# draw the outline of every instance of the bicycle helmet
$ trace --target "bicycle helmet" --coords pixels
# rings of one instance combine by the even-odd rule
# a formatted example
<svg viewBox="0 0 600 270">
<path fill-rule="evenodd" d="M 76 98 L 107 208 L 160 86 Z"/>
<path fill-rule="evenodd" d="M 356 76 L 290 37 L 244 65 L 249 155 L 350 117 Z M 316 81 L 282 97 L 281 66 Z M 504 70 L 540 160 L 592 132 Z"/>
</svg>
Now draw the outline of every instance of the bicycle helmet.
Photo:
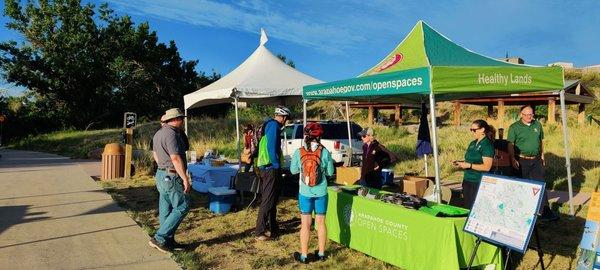
<svg viewBox="0 0 600 270">
<path fill-rule="evenodd" d="M 323 129 L 321 125 L 319 123 L 315 122 L 309 122 L 311 123 L 307 123 L 306 127 L 304 129 L 304 134 L 307 135 L 314 137 L 320 137 L 323 133 Z"/>
<path fill-rule="evenodd" d="M 287 107 L 283 106 L 278 106 L 275 110 L 275 115 L 288 116 L 292 115 L 291 114 L 291 112 Z"/>
</svg>

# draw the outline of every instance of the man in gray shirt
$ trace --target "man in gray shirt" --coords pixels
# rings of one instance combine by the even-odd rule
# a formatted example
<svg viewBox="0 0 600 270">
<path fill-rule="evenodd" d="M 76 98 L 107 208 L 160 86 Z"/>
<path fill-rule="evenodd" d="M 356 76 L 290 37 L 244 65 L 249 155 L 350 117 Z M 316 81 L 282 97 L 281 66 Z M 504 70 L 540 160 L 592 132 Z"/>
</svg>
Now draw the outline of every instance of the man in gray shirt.
<svg viewBox="0 0 600 270">
<path fill-rule="evenodd" d="M 186 173 L 187 165 L 186 157 L 187 145 L 184 138 L 181 134 L 185 116 L 178 107 L 166 111 L 161 119 L 164 123 L 161 129 L 157 131 L 153 138 L 152 146 L 154 159 L 158 165 L 158 167 L 155 177 L 156 185 L 159 192 L 159 219 L 160 225 L 154 237 L 149 243 L 149 245 L 165 253 L 169 252 L 174 249 L 180 249 L 181 247 L 174 239 L 175 232 L 183 219 L 189 211 L 190 198 L 188 194 L 191 188 L 191 183 Z"/>
</svg>

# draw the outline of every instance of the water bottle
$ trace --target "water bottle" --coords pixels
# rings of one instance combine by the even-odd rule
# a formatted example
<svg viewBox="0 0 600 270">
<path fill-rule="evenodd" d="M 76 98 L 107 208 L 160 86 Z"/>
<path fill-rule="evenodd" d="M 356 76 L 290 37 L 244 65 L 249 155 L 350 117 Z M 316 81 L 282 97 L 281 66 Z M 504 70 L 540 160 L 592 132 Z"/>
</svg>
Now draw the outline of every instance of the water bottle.
<svg viewBox="0 0 600 270">
<path fill-rule="evenodd" d="M 197 156 L 196 151 L 190 151 L 190 161 L 193 165 L 194 164 L 197 162 Z"/>
</svg>

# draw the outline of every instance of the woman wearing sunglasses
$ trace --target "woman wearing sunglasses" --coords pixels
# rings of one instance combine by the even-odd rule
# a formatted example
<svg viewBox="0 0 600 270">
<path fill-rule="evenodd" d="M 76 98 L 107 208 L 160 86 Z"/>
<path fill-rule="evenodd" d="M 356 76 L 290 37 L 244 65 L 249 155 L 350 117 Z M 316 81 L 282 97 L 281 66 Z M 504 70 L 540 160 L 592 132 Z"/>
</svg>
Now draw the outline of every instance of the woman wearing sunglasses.
<svg viewBox="0 0 600 270">
<path fill-rule="evenodd" d="M 493 145 L 489 138 L 486 136 L 491 129 L 485 120 L 475 120 L 471 125 L 470 131 L 474 139 L 469 145 L 465 154 L 465 161 L 453 161 L 453 165 L 456 167 L 464 170 L 464 175 L 462 185 L 464 204 L 465 208 L 471 209 L 474 201 L 483 172 L 488 172 L 491 168 L 493 162 L 493 158 L 495 153 Z"/>
</svg>

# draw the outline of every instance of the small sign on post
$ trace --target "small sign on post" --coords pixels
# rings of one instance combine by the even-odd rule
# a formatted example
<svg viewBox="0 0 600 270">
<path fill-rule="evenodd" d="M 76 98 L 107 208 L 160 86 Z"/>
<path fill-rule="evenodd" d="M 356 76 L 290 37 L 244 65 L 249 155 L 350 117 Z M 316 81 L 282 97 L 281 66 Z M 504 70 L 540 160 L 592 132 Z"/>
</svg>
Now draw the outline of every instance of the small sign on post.
<svg viewBox="0 0 600 270">
<path fill-rule="evenodd" d="M 126 112 L 124 115 L 124 127 L 126 130 L 126 134 L 125 157 L 125 179 L 129 179 L 131 176 L 132 152 L 132 148 L 133 128 L 135 127 L 137 120 L 137 114 L 132 112 Z"/>
<path fill-rule="evenodd" d="M 124 115 L 124 128 L 134 128 L 136 124 L 137 118 L 137 114 L 132 112 L 126 112 Z"/>
</svg>

